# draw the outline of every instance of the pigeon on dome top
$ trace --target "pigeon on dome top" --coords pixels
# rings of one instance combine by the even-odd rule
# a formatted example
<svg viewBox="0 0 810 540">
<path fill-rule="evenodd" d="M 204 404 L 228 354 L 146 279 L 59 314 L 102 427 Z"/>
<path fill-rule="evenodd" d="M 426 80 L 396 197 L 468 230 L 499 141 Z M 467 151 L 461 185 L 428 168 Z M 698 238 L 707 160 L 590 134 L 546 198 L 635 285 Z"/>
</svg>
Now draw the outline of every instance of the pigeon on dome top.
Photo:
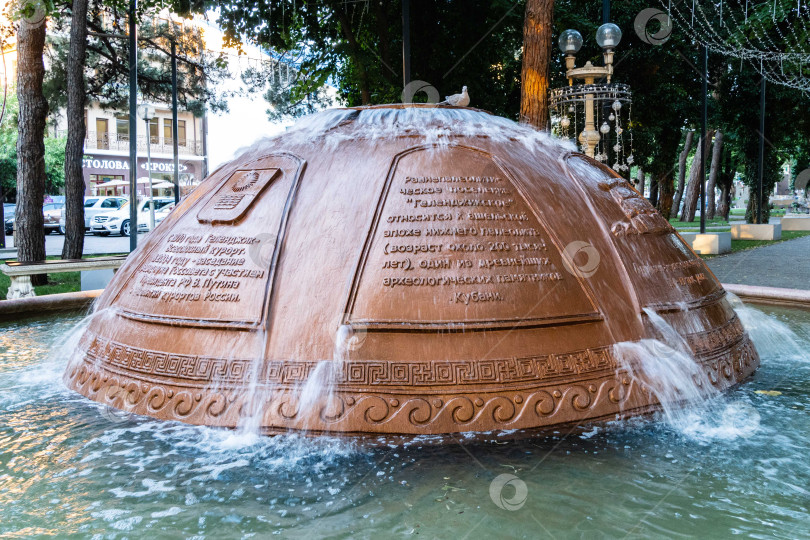
<svg viewBox="0 0 810 540">
<path fill-rule="evenodd" d="M 440 104 L 447 104 L 453 106 L 464 107 L 468 106 L 470 102 L 470 98 L 467 90 L 467 86 L 463 86 L 461 93 L 452 95 L 446 97 L 445 101 Z"/>
</svg>

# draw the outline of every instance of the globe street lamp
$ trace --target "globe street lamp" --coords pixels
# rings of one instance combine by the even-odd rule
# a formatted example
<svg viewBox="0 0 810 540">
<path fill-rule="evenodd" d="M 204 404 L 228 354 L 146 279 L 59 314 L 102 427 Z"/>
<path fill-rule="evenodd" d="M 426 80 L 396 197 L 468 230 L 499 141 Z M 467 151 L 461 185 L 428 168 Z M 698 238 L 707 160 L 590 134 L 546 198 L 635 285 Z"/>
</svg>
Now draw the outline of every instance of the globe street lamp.
<svg viewBox="0 0 810 540">
<path fill-rule="evenodd" d="M 565 56 L 566 76 L 568 80 L 568 87 L 551 90 L 551 108 L 556 111 L 556 120 L 562 134 L 566 135 L 572 122 L 570 115 L 574 112 L 574 129 L 577 129 L 577 110 L 580 106 L 584 111 L 584 119 L 582 131 L 578 135 L 579 146 L 585 154 L 600 161 L 607 161 L 609 152 L 607 148 L 597 153 L 600 142 L 606 141 L 612 131 L 617 141 L 612 147 L 616 160 L 613 166 L 614 170 L 627 170 L 626 164 L 633 161 L 632 154 L 625 157 L 623 141 L 621 136 L 623 131 L 621 113 L 622 105 L 630 102 L 630 90 L 626 85 L 612 83 L 614 50 L 621 41 L 622 33 L 619 27 L 612 23 L 605 23 L 596 31 L 596 41 L 603 50 L 604 66 L 595 66 L 589 60 L 581 67 L 576 67 L 576 55 L 582 47 L 583 41 L 582 35 L 576 30 L 570 29 L 566 30 L 559 36 L 558 47 Z M 599 123 L 597 116 L 603 110 L 607 111 Z"/>
</svg>

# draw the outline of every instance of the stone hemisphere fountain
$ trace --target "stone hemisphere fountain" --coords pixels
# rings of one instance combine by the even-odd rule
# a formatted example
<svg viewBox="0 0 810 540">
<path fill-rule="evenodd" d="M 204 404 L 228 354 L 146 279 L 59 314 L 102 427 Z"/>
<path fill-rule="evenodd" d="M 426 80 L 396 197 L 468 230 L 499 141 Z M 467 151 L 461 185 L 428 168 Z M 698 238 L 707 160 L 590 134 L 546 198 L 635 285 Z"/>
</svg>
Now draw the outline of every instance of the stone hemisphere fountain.
<svg viewBox="0 0 810 540">
<path fill-rule="evenodd" d="M 329 110 L 304 120 L 284 134 L 260 142 L 206 178 L 131 255 L 100 298 L 64 376 L 67 386 L 98 402 L 145 416 L 211 426 L 236 427 L 251 423 L 265 434 L 291 430 L 339 434 L 430 434 L 542 429 L 650 412 L 659 402 L 618 356 L 616 344 L 652 339 L 680 342 L 713 387 L 722 390 L 745 379 L 758 367 L 759 357 L 716 278 L 645 199 L 613 171 L 541 133 L 476 109 L 427 106 L 383 106 Z"/>
</svg>

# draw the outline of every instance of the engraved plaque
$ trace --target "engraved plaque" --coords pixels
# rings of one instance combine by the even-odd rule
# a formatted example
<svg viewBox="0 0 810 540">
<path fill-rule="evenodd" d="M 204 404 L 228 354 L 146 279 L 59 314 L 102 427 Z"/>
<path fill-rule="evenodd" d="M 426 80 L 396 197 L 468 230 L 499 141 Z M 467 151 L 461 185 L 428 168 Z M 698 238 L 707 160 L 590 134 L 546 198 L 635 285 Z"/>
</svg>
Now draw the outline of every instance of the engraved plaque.
<svg viewBox="0 0 810 540">
<path fill-rule="evenodd" d="M 599 315 L 591 299 L 577 278 L 565 270 L 559 249 L 546 229 L 526 202 L 514 182 L 489 154 L 472 148 L 460 147 L 440 150 L 422 147 L 402 153 L 395 159 L 379 204 L 349 304 L 350 322 L 383 329 L 476 328 L 508 328 L 598 319 Z"/>
<path fill-rule="evenodd" d="M 129 317 L 147 320 L 173 320 L 184 325 L 234 324 L 252 326 L 260 324 L 266 310 L 283 228 L 300 171 L 300 162 L 287 155 L 262 159 L 254 168 L 239 169 L 232 174 L 215 190 L 197 203 L 203 207 L 197 212 L 191 210 L 182 215 L 170 234 L 164 235 L 153 247 L 129 285 L 120 293 L 117 303 Z"/>
<path fill-rule="evenodd" d="M 202 223 L 222 223 L 227 224 L 234 223 L 243 217 L 253 203 L 261 193 L 280 172 L 276 167 L 268 169 L 240 170 L 233 173 L 230 177 L 197 214 L 197 219 Z"/>
</svg>

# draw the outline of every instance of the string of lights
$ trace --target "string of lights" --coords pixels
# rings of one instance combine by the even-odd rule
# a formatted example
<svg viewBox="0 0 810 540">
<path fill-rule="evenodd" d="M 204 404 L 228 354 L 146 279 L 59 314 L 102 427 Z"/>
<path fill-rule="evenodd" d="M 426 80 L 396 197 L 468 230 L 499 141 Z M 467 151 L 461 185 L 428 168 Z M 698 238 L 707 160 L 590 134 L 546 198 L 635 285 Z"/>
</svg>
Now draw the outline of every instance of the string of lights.
<svg viewBox="0 0 810 540">
<path fill-rule="evenodd" d="M 801 0 L 777 0 L 755 3 L 751 0 L 722 0 L 715 2 L 696 0 L 660 0 L 673 21 L 713 52 L 751 64 L 761 75 L 771 82 L 807 92 L 810 88 L 810 7 Z"/>
</svg>

